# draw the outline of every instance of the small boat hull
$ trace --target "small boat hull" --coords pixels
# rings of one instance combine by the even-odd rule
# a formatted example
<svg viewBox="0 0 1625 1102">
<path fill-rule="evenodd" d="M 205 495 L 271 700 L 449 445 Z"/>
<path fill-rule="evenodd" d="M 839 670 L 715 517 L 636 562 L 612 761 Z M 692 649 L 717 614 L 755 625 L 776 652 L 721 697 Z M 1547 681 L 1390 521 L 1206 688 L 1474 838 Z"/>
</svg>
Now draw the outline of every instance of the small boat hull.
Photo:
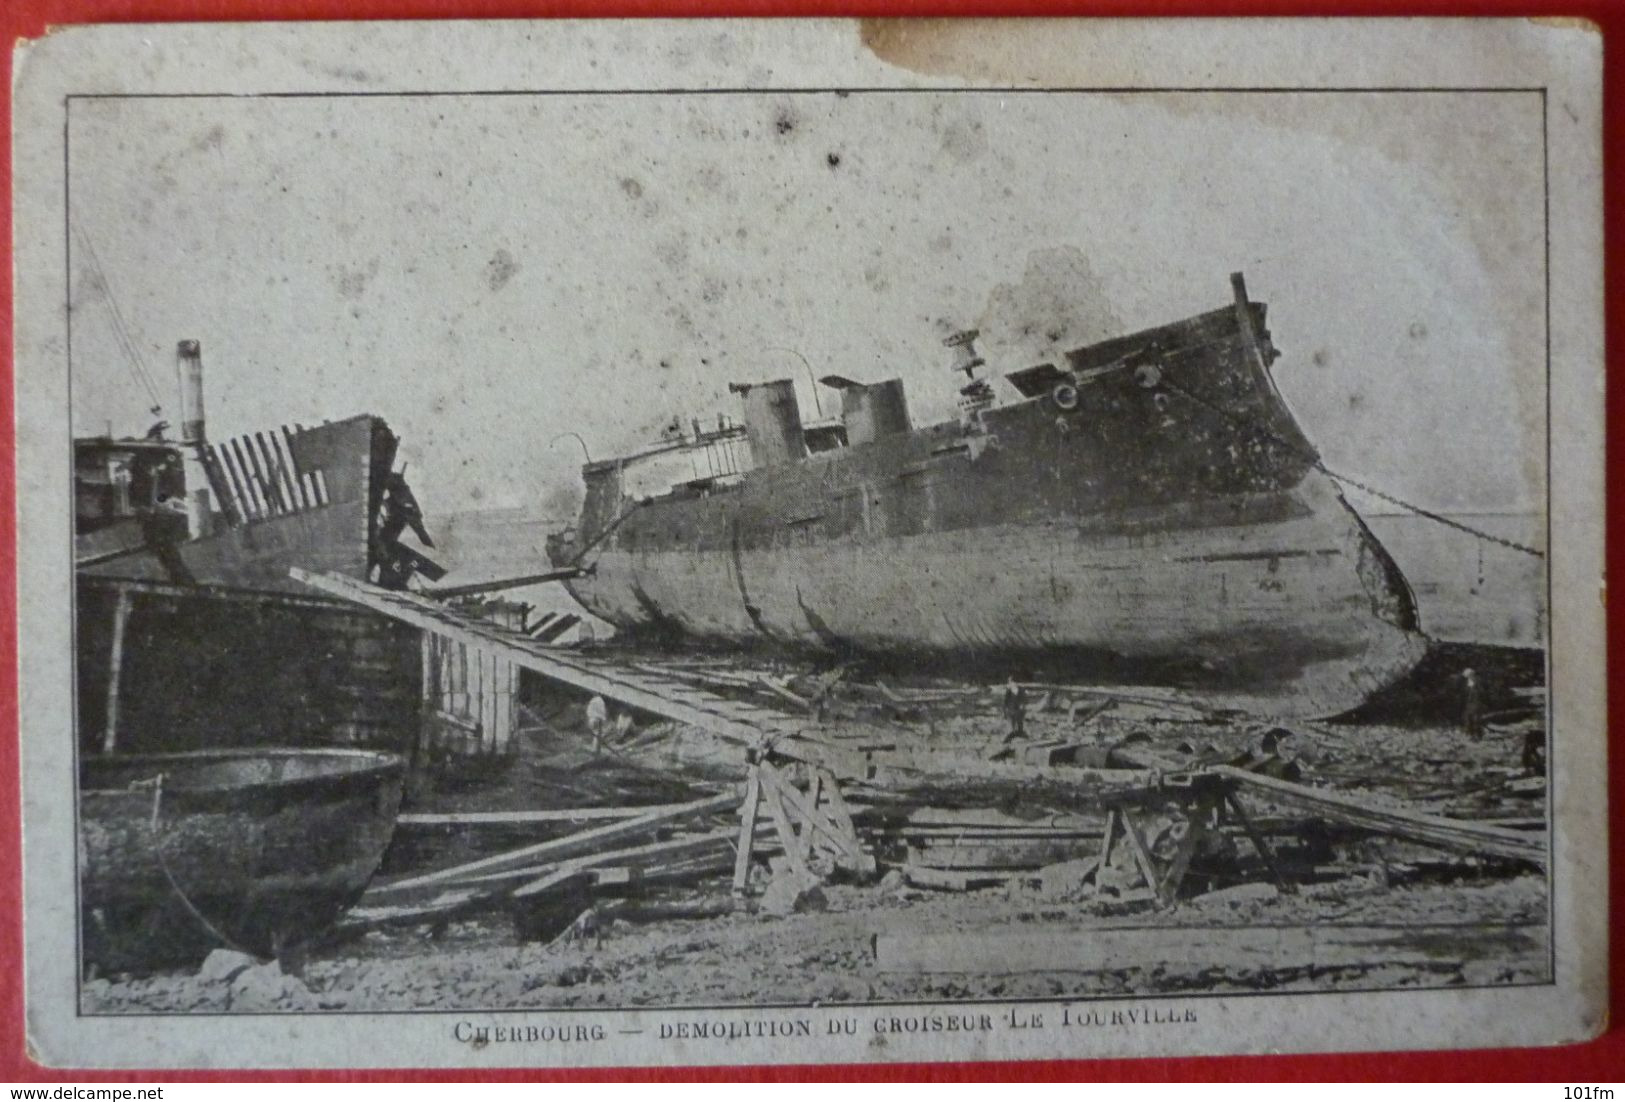
<svg viewBox="0 0 1625 1102">
<path fill-rule="evenodd" d="M 80 867 L 84 962 L 109 969 L 185 964 L 222 945 L 265 957 L 277 956 L 323 932 L 357 900 L 373 875 L 392 836 L 402 793 L 404 763 L 396 755 L 356 750 L 258 750 L 91 757 L 82 761 L 80 799 Z"/>
</svg>

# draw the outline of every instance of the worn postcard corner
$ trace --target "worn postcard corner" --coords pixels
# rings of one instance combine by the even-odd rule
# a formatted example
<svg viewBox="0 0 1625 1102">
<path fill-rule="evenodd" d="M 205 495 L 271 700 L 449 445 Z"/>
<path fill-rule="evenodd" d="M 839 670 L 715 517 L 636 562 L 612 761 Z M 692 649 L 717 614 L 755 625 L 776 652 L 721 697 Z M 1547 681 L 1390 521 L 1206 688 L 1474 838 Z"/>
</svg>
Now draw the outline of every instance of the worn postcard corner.
<svg viewBox="0 0 1625 1102">
<path fill-rule="evenodd" d="M 91 1067 L 600 1066 L 964 1060 L 1554 1044 L 1594 1036 L 1606 1021 L 1600 55 L 1594 27 L 1513 20 L 810 21 L 94 26 L 17 47 L 17 447 L 27 994 L 30 1046 L 45 1063 Z"/>
</svg>

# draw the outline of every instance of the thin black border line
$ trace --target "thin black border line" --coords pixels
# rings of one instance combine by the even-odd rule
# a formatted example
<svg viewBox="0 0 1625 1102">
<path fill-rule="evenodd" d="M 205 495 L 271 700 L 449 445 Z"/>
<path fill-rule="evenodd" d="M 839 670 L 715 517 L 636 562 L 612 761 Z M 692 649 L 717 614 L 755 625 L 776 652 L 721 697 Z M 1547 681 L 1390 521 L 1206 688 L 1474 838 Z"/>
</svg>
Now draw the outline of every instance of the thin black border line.
<svg viewBox="0 0 1625 1102">
<path fill-rule="evenodd" d="M 1014 95 L 1141 94 L 1258 94 L 1447 94 L 1546 93 L 1544 86 L 1359 86 L 1312 88 L 1253 86 L 1226 88 L 1194 86 L 1141 87 L 1137 86 L 988 86 L 983 87 L 789 86 L 779 88 L 723 87 L 677 87 L 664 89 L 604 88 L 511 90 L 507 89 L 358 91 L 332 92 L 275 91 L 238 93 L 204 92 L 132 93 L 70 93 L 66 98 L 124 100 L 161 99 L 263 99 L 506 97 L 757 95 L 982 94 Z"/>
<path fill-rule="evenodd" d="M 1546 375 L 1546 619 L 1547 864 L 1546 868 L 1548 979 L 1526 983 L 1325 989 L 1300 991 L 1182 991 L 1108 995 L 1049 996 L 1036 998 L 952 1000 L 952 1006 L 1142 1002 L 1147 999 L 1190 999 L 1359 994 L 1433 994 L 1441 991 L 1512 990 L 1557 986 L 1555 869 L 1552 669 L 1551 470 L 1551 300 L 1548 88 L 1544 86 L 1480 87 L 1425 86 L 1302 88 L 1250 87 L 956 87 L 882 87 L 591 89 L 353 92 L 191 93 L 71 93 L 64 95 L 64 274 L 69 424 L 72 418 L 71 175 L 69 111 L 73 100 L 257 99 L 650 96 L 922 94 L 1040 94 L 1073 95 L 1123 94 L 1304 95 L 1363 94 L 1540 94 L 1541 102 Z M 168 1011 L 84 1013 L 83 1006 L 82 912 L 80 855 L 75 839 L 75 1019 L 101 1020 L 249 1018 L 294 1016 L 343 1018 L 376 1015 L 553 1014 L 813 1009 L 809 1004 L 748 1004 L 651 1007 L 552 1007 L 290 1011 L 245 1013 Z M 78 778 L 80 751 L 77 666 L 77 587 L 70 587 L 72 695 L 75 834 L 80 828 Z M 944 1005 L 939 1000 L 816 1004 L 820 1007 L 924 1007 Z M 72 563 L 74 524 L 70 524 L 69 557 Z M 70 471 L 73 463 L 71 426 L 68 441 Z"/>
<path fill-rule="evenodd" d="M 221 1012 L 169 1011 L 97 1012 L 77 1016 L 90 1021 L 223 1019 L 338 1018 L 380 1016 L 421 1016 L 442 1018 L 472 1015 L 556 1015 L 645 1013 L 651 1015 L 702 1012 L 858 1010 L 949 1007 L 948 1014 L 961 1007 L 1106 1005 L 1150 1000 L 1177 1001 L 1271 997 L 1301 997 L 1340 995 L 1418 996 L 1463 991 L 1512 991 L 1556 986 L 1549 980 L 1499 984 L 1445 984 L 1429 987 L 1379 987 L 1250 991 L 1165 991 L 1114 995 L 1092 994 L 1022 998 L 987 997 L 957 1000 L 840 1002 L 819 1000 L 797 1003 L 763 1003 L 720 1005 L 686 1005 L 629 1007 L 547 1006 L 325 1010 L 289 1010 Z M 1059 969 L 1049 973 L 1014 973 L 1033 975 L 1080 974 L 1078 970 Z M 1221 1052 L 1192 1052 L 1192 1056 L 1227 1055 Z M 1249 927 L 1206 927 L 1202 929 L 1232 929 Z M 1083 1060 L 1108 1057 L 1075 1057 Z M 870 1062 L 857 1058 L 848 1062 Z"/>
<path fill-rule="evenodd" d="M 75 565 L 70 590 L 70 633 L 72 684 L 70 695 L 70 713 L 72 720 L 72 755 L 74 827 L 74 876 L 75 910 L 73 926 L 75 951 L 74 970 L 74 1005 L 76 1018 L 86 1017 L 83 1011 L 84 985 L 82 919 L 82 871 L 80 861 L 82 825 L 79 776 L 80 768 L 79 646 L 77 569 Z M 67 469 L 70 473 L 70 498 L 73 494 L 72 480 L 76 465 L 76 454 L 72 429 L 74 376 L 72 340 L 73 320 L 71 161 L 70 151 L 72 95 L 63 97 L 63 152 L 64 186 L 63 194 L 64 306 L 67 411 L 69 428 L 66 445 Z M 77 507 L 68 526 L 68 562 L 76 564 Z"/>
<path fill-rule="evenodd" d="M 1554 550 L 1552 508 L 1553 455 L 1552 448 L 1551 226 L 1550 221 L 1549 90 L 1541 88 L 1541 109 L 1544 251 L 1544 325 L 1545 360 L 1546 496 L 1545 506 L 1546 522 L 1546 648 L 1545 663 L 1546 719 L 1545 743 L 1547 858 L 1546 870 L 1549 926 L 1548 951 L 1549 972 L 1555 985 L 1557 972 L 1556 928 L 1557 906 L 1555 850 L 1557 786 L 1558 774 L 1555 765 L 1554 721 L 1555 707 L 1553 643 L 1554 594 L 1552 560 Z"/>
</svg>

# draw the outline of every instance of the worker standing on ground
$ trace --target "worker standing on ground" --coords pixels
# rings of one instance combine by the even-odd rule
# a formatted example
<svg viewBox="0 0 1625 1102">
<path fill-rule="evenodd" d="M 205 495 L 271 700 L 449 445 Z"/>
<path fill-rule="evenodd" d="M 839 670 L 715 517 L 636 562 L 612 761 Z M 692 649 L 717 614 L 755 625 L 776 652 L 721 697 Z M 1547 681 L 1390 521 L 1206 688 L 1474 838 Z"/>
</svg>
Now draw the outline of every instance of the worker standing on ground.
<svg viewBox="0 0 1625 1102">
<path fill-rule="evenodd" d="M 607 705 L 602 696 L 594 695 L 586 707 L 586 717 L 588 730 L 591 736 L 594 753 L 601 752 L 604 735 L 608 719 Z"/>
<path fill-rule="evenodd" d="M 1009 730 L 1005 738 L 1006 743 L 1026 738 L 1025 723 L 1026 698 L 1024 689 L 1017 683 L 1013 675 L 1007 679 L 1003 696 L 1003 713 L 1009 725 Z"/>
<path fill-rule="evenodd" d="M 1462 730 L 1473 740 L 1479 740 L 1483 734 L 1481 690 L 1476 672 L 1470 667 L 1466 667 L 1461 674 L 1462 688 Z"/>
</svg>

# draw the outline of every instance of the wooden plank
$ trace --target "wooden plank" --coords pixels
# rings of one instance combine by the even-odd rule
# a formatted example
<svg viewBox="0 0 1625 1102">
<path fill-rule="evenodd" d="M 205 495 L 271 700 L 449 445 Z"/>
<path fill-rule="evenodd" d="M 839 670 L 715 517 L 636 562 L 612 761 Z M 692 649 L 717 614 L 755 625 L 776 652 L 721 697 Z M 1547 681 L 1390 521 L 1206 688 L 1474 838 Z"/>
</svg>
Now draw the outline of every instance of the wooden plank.
<svg viewBox="0 0 1625 1102">
<path fill-rule="evenodd" d="M 830 809 L 829 813 L 832 820 L 847 836 L 857 839 L 857 833 L 851 812 L 834 776 L 825 769 L 819 768 L 818 773 L 823 782 L 823 792 Z"/>
<path fill-rule="evenodd" d="M 570 579 L 581 575 L 581 568 L 571 567 L 526 575 L 451 586 L 425 588 L 424 592 L 438 599 L 447 599 Z"/>
<path fill-rule="evenodd" d="M 264 513 L 268 516 L 278 514 L 284 511 L 280 505 L 279 495 L 274 494 L 263 471 L 251 436 L 245 435 L 240 438 L 241 447 L 240 458 L 245 456 L 244 465 L 251 482 L 264 506 Z M 239 440 L 232 440 L 233 448 L 238 448 Z"/>
<path fill-rule="evenodd" d="M 761 762 L 757 768 L 761 781 L 762 796 L 768 807 L 770 817 L 777 831 L 787 859 L 793 872 L 803 879 L 810 877 L 807 859 L 810 844 L 811 826 L 807 827 L 800 836 L 795 833 L 787 813 L 771 766 Z"/>
<path fill-rule="evenodd" d="M 643 846 L 601 853 L 564 862 L 556 871 L 547 872 L 515 889 L 511 894 L 512 899 L 521 900 L 544 891 L 562 873 L 568 871 L 581 872 L 597 866 L 637 862 L 651 858 L 691 857 L 709 852 L 730 852 L 735 830 L 727 828 L 707 834 L 672 839 Z"/>
<path fill-rule="evenodd" d="M 732 889 L 735 894 L 743 894 L 748 886 L 748 874 L 755 843 L 755 832 L 761 794 L 761 783 L 758 771 L 752 767 L 747 782 L 745 796 L 740 809 L 741 825 L 736 850 Z"/>
<path fill-rule="evenodd" d="M 1241 824 L 1251 843 L 1266 865 L 1277 888 L 1284 894 L 1294 894 L 1297 888 L 1282 876 L 1274 851 L 1261 831 L 1256 828 L 1245 808 L 1236 797 L 1234 791 L 1223 793 L 1223 803 Z M 1181 875 L 1185 869 L 1181 866 Z"/>
<path fill-rule="evenodd" d="M 906 864 L 902 869 L 905 880 L 915 886 L 940 890 L 963 891 L 1002 886 L 1014 878 L 1010 874 L 980 870 L 952 870 Z"/>
<path fill-rule="evenodd" d="M 105 726 L 102 745 L 103 752 L 110 754 L 116 751 L 121 682 L 125 639 L 128 621 L 132 612 L 133 600 L 129 589 L 121 587 L 118 591 L 113 612 L 112 634 L 110 648 L 108 681 L 105 702 Z"/>
<path fill-rule="evenodd" d="M 801 711 L 811 711 L 811 703 L 788 689 L 764 677 L 754 679 L 754 685 L 786 702 Z"/>
<path fill-rule="evenodd" d="M 247 497 L 230 462 L 230 457 L 222 447 L 217 445 L 209 445 L 209 450 L 222 473 L 222 478 L 234 501 L 239 515 L 245 522 L 255 517 L 255 511 L 252 503 Z"/>
<path fill-rule="evenodd" d="M 260 487 L 256 484 L 240 443 L 238 439 L 232 438 L 225 445 L 237 468 L 241 472 L 243 483 L 253 507 L 254 514 L 259 518 L 268 517 L 271 512 L 269 505 L 260 491 Z"/>
<path fill-rule="evenodd" d="M 269 435 L 256 431 L 255 436 L 264 455 L 268 474 L 279 497 L 281 497 L 288 512 L 293 512 L 299 510 L 299 503 L 294 494 L 291 475 L 282 460 L 278 451 L 275 431 L 272 430 Z"/>
<path fill-rule="evenodd" d="M 551 643 L 581 622 L 581 617 L 573 613 L 565 613 L 545 627 L 538 630 L 534 633 L 534 638 L 541 643 Z"/>
<path fill-rule="evenodd" d="M 1545 924 L 1465 923 L 1391 926 L 1318 924 L 1310 926 L 1099 927 L 1029 933 L 1003 927 L 982 931 L 883 933 L 875 938 L 876 966 L 881 972 L 991 974 L 1117 971 L 1132 968 L 1200 969 L 1218 967 L 1239 972 L 1399 964 L 1439 965 L 1446 962 L 1544 954 Z"/>
<path fill-rule="evenodd" d="M 704 729 L 720 737 L 746 745 L 759 745 L 765 734 L 794 733 L 806 720 L 788 716 L 751 720 L 741 716 L 731 701 L 695 689 L 681 694 L 649 685 L 647 677 L 620 665 L 561 652 L 560 648 L 549 648 L 521 634 L 466 617 L 415 594 L 387 591 L 338 574 L 319 574 L 292 567 L 290 576 L 316 589 L 412 625 L 472 645 L 498 648 L 520 666 L 552 680 L 647 712 Z"/>
<path fill-rule="evenodd" d="M 970 808 L 964 809 L 927 807 L 908 811 L 905 829 L 957 829 L 998 833 L 1008 830 L 1041 832 L 1054 831 L 1101 833 L 1104 817 L 1054 812 L 1038 817 L 1021 817 L 990 808 Z"/>
<path fill-rule="evenodd" d="M 320 504 L 313 479 L 300 468 L 296 460 L 296 450 L 294 444 L 294 433 L 285 424 L 281 429 L 288 459 L 288 468 L 299 488 L 300 496 L 306 507 L 313 508 Z"/>
<path fill-rule="evenodd" d="M 255 466 L 256 472 L 278 512 L 287 513 L 293 511 L 283 490 L 273 462 L 265 443 L 263 433 L 255 432 L 244 437 L 251 460 Z"/>
<path fill-rule="evenodd" d="M 1096 848 L 1093 839 L 1074 839 L 1024 840 L 1017 842 L 979 843 L 924 846 L 911 846 L 908 851 L 908 863 L 925 867 L 948 869 L 1034 869 L 1061 862 L 1093 856 Z"/>
<path fill-rule="evenodd" d="M 306 496 L 304 486 L 292 461 L 290 453 L 284 454 L 283 448 L 275 430 L 270 433 L 270 447 L 287 489 L 290 501 L 295 509 L 302 510 L 311 507 L 311 502 Z M 284 425 L 281 430 L 285 436 L 289 430 Z"/>
<path fill-rule="evenodd" d="M 477 812 L 431 813 L 408 813 L 397 816 L 397 829 L 494 826 L 517 826 L 569 822 L 630 819 L 646 814 L 675 811 L 688 805 L 682 803 L 644 806 Z"/>
<path fill-rule="evenodd" d="M 840 855 L 862 863 L 868 856 L 863 853 L 855 835 L 846 836 L 821 812 L 813 810 L 801 793 L 774 769 L 769 775 L 780 798 L 784 801 L 786 808 L 802 821 L 804 827 L 801 834 L 805 849 L 813 843 L 815 834 L 820 836 Z M 771 770 L 770 766 L 763 765 L 763 770 Z"/>
<path fill-rule="evenodd" d="M 237 527 L 243 523 L 244 517 L 238 506 L 215 447 L 211 445 L 203 445 L 200 458 L 209 487 L 228 527 Z"/>
<path fill-rule="evenodd" d="M 736 806 L 739 796 L 736 791 L 680 805 L 674 809 L 653 812 L 614 822 L 604 826 L 531 845 L 453 867 L 381 885 L 374 891 L 379 895 L 396 894 L 473 878 L 478 876 L 583 855 L 609 843 L 621 840 L 690 818 L 712 813 Z"/>
<path fill-rule="evenodd" d="M 366 894 L 347 914 L 334 932 L 339 937 L 380 927 L 442 921 L 484 905 L 488 897 L 477 889 L 457 889 L 444 891 L 426 900 L 393 904 L 386 902 L 375 903 Z"/>
<path fill-rule="evenodd" d="M 480 748 L 483 752 L 495 750 L 493 726 L 494 711 L 487 681 L 487 651 L 483 648 L 476 648 L 473 655 L 475 668 L 474 685 L 474 704 L 481 733 Z"/>
<path fill-rule="evenodd" d="M 1170 901 L 1164 890 L 1161 877 L 1147 845 L 1139 830 L 1133 813 L 1125 809 L 1120 812 L 1119 821 L 1146 886 L 1150 888 L 1156 896 L 1159 904 L 1165 905 Z"/>
<path fill-rule="evenodd" d="M 1521 860 L 1544 866 L 1547 852 L 1545 836 L 1472 822 L 1448 819 L 1401 808 L 1375 805 L 1359 798 L 1257 774 L 1229 766 L 1213 766 L 1211 771 L 1257 794 L 1313 812 L 1317 816 L 1444 849 L 1487 854 Z"/>
<path fill-rule="evenodd" d="M 517 723 L 517 711 L 515 705 L 517 691 L 518 669 L 510 662 L 494 653 L 492 657 L 494 679 L 497 683 L 496 712 L 494 719 L 494 729 L 496 733 L 498 750 L 504 752 L 508 751 Z"/>
<path fill-rule="evenodd" d="M 1045 828 L 1003 829 L 964 827 L 917 827 L 910 825 L 865 827 L 864 834 L 882 839 L 938 844 L 954 843 L 981 844 L 1017 843 L 1031 841 L 1098 841 L 1103 834 L 1099 825 L 1089 829 Z"/>
</svg>

